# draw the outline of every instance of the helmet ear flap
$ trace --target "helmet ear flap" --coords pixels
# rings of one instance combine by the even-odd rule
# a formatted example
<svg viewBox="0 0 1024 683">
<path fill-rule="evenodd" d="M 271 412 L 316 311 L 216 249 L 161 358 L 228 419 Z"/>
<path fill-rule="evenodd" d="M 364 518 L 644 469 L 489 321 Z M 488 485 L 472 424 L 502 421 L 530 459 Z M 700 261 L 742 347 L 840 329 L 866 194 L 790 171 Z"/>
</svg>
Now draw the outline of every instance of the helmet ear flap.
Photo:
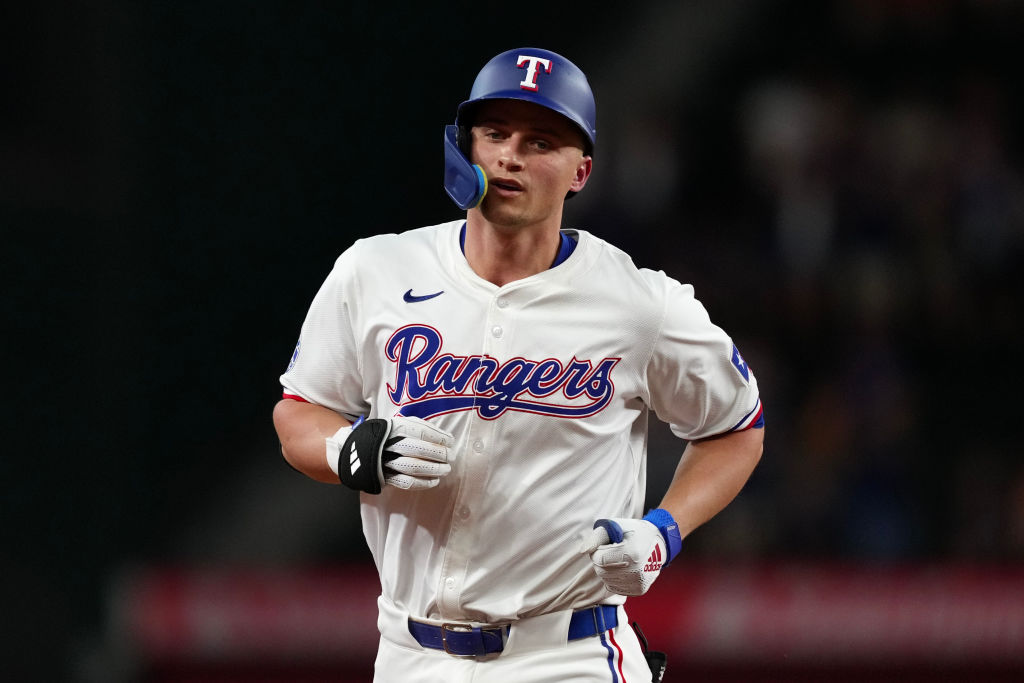
<svg viewBox="0 0 1024 683">
<path fill-rule="evenodd" d="M 456 143 L 459 149 L 467 159 L 471 159 L 472 137 L 472 132 L 470 127 L 466 125 L 456 125 Z"/>
<path fill-rule="evenodd" d="M 444 186 L 451 199 L 462 209 L 470 209 L 479 205 L 487 191 L 487 180 L 486 175 L 481 167 L 470 162 L 468 154 L 463 151 L 463 144 L 468 145 L 468 139 L 463 126 L 449 125 L 445 127 L 444 138 L 445 165 L 444 174 Z"/>
</svg>

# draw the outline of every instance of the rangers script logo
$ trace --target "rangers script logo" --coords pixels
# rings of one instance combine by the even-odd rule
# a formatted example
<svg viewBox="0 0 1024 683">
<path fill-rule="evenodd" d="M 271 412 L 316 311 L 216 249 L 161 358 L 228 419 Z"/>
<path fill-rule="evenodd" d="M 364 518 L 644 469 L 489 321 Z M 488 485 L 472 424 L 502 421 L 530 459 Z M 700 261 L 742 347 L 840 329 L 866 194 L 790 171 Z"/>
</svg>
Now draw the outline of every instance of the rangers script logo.
<svg viewBox="0 0 1024 683">
<path fill-rule="evenodd" d="M 475 409 L 483 419 L 494 419 L 511 410 L 568 418 L 582 418 L 596 414 L 606 407 L 614 395 L 611 373 L 620 358 L 606 358 L 596 363 L 575 358 L 566 364 L 557 359 L 533 360 L 514 358 L 502 363 L 489 356 L 461 356 L 442 352 L 443 341 L 439 332 L 429 326 L 413 324 L 400 328 L 388 340 L 385 350 L 387 359 L 395 363 L 395 380 L 387 386 L 391 401 L 400 407 L 399 415 L 426 418 L 442 414 Z"/>
</svg>

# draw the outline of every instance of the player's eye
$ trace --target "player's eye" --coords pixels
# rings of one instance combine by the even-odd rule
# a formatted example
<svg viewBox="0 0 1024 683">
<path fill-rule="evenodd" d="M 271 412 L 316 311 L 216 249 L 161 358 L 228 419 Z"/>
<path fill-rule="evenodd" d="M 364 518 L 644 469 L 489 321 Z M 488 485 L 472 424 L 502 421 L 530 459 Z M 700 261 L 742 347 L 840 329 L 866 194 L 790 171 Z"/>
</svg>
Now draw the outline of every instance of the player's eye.
<svg viewBox="0 0 1024 683">
<path fill-rule="evenodd" d="M 547 137 L 539 137 L 537 138 L 533 138 L 528 141 L 530 148 L 535 151 L 541 153 L 545 153 L 554 149 L 558 146 L 557 141 Z"/>
</svg>

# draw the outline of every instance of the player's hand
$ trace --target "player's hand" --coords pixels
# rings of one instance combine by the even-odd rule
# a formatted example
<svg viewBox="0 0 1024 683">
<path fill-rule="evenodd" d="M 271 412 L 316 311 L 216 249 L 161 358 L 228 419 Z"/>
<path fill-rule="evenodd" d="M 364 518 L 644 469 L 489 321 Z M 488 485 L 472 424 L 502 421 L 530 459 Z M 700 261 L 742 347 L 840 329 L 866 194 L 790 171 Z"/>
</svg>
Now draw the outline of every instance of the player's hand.
<svg viewBox="0 0 1024 683">
<path fill-rule="evenodd" d="M 360 421 L 339 431 L 327 439 L 328 461 L 337 463 L 337 471 L 341 482 L 350 488 L 373 494 L 379 494 L 385 484 L 408 490 L 428 489 L 437 486 L 440 478 L 451 472 L 453 435 L 419 418 L 398 416 L 390 418 L 378 418 Z"/>
<path fill-rule="evenodd" d="M 589 537 L 584 537 L 581 551 L 589 554 L 598 576 L 612 593 L 628 596 L 636 596 L 645 594 L 657 578 L 665 565 L 678 553 L 681 543 L 677 526 L 669 513 L 661 509 L 650 512 L 644 519 L 598 519 Z"/>
</svg>

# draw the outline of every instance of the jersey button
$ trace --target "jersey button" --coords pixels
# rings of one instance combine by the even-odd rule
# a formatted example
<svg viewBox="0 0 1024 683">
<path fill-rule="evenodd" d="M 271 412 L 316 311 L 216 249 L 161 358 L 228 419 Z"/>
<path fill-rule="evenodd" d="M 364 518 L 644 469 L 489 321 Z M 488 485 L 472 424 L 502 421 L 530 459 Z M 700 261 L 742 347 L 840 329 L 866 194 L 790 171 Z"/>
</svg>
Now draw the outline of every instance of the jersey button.
<svg viewBox="0 0 1024 683">
<path fill-rule="evenodd" d="M 458 514 L 459 518 L 463 520 L 470 518 L 470 511 L 468 507 L 463 506 L 459 509 Z"/>
<path fill-rule="evenodd" d="M 499 325 L 495 325 L 491 331 L 492 335 L 496 338 L 501 338 L 503 335 L 503 328 Z"/>
<path fill-rule="evenodd" d="M 455 584 L 455 579 L 451 577 L 449 577 L 445 579 L 445 584 L 446 588 L 450 590 L 454 588 Z"/>
<path fill-rule="evenodd" d="M 484 448 L 484 443 L 480 440 L 476 440 L 473 444 L 473 450 L 478 453 L 482 452 Z"/>
<path fill-rule="evenodd" d="M 508 299 L 503 298 L 499 298 L 496 303 L 498 307 L 499 308 L 503 309 L 508 307 L 509 303 Z"/>
</svg>

